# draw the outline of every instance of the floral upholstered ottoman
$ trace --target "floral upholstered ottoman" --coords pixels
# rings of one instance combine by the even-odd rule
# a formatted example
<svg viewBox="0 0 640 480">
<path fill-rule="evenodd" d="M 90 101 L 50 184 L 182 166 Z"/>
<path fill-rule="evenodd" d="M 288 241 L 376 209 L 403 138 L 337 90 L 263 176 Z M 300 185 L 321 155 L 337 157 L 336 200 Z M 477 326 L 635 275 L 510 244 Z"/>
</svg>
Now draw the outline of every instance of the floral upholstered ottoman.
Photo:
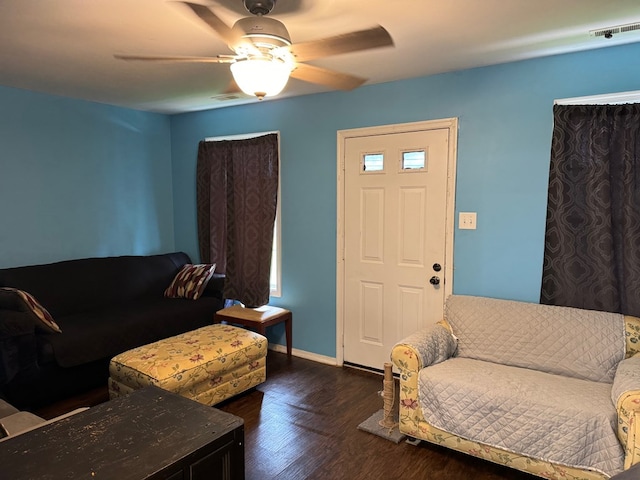
<svg viewBox="0 0 640 480">
<path fill-rule="evenodd" d="M 268 343 L 264 336 L 238 327 L 217 324 L 204 327 L 124 352 L 113 358 L 110 363 L 108 385 L 110 398 L 121 396 L 149 385 L 154 385 L 207 405 L 213 405 L 264 382 L 266 378 L 266 358 Z"/>
</svg>

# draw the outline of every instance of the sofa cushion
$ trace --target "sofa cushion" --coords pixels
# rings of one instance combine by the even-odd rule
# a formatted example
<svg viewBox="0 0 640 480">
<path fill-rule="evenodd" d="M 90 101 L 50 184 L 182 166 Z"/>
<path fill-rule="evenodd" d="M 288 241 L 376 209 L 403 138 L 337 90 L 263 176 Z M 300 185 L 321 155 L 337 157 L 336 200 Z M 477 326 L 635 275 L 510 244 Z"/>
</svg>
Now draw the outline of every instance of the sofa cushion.
<svg viewBox="0 0 640 480">
<path fill-rule="evenodd" d="M 0 287 L 0 309 L 14 310 L 27 313 L 36 327 L 46 332 L 60 333 L 61 329 L 47 310 L 30 294 L 24 291 L 9 287 Z"/>
<path fill-rule="evenodd" d="M 622 470 L 624 456 L 623 449 L 617 438 L 617 412 L 610 398 L 611 384 L 565 377 L 528 369 L 463 358 L 454 358 L 423 369 L 419 373 L 419 402 L 426 421 L 439 429 L 491 446 L 573 467 L 591 469 L 612 475 Z"/>
<path fill-rule="evenodd" d="M 546 372 L 578 378 L 612 383 L 618 363 L 625 357 L 625 328 L 623 315 L 619 314 L 482 297 L 452 295 L 446 301 L 445 316 L 458 340 L 457 356 L 540 370 Z"/>
<path fill-rule="evenodd" d="M 170 298 L 184 298 L 196 300 L 201 296 L 214 273 L 216 264 L 184 264 L 165 291 L 164 296 Z"/>
<path fill-rule="evenodd" d="M 92 312 L 86 312 L 57 319 L 64 330 L 60 335 L 38 335 L 39 349 L 39 361 L 44 364 L 53 361 L 63 367 L 71 367 L 106 358 L 110 358 L 129 349 L 211 324 L 216 310 L 220 308 L 220 300 L 212 297 L 203 297 L 195 301 L 184 299 L 171 299 L 160 296 L 156 299 L 145 299 L 124 305 L 116 305 L 111 308 Z"/>
<path fill-rule="evenodd" d="M 12 287 L 29 292 L 43 304 L 58 322 L 62 316 L 106 308 L 145 298 L 161 297 L 166 288 L 183 265 L 191 262 L 186 253 L 177 252 L 167 254 L 144 256 L 125 256 L 81 259 L 58 262 L 49 264 L 0 269 L 0 286 Z"/>
</svg>

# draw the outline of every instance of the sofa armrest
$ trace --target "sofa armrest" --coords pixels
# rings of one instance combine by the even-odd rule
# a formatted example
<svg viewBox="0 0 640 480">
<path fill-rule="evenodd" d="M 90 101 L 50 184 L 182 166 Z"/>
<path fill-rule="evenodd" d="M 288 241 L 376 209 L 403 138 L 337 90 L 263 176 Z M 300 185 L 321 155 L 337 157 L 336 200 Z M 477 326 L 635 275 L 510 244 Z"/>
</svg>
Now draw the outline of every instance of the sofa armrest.
<svg viewBox="0 0 640 480">
<path fill-rule="evenodd" d="M 35 326 L 31 317 L 23 311 L 0 309 L 0 339 L 3 339 L 22 335 L 35 333 Z"/>
<path fill-rule="evenodd" d="M 391 354 L 392 361 L 399 369 L 404 370 L 418 371 L 426 366 L 439 363 L 451 357 L 455 353 L 457 346 L 457 340 L 446 323 L 442 321 L 412 334 L 399 342 L 393 348 Z"/>
<path fill-rule="evenodd" d="M 23 312 L 8 310 L 0 310 L 0 387 L 7 384 L 21 371 L 35 363 L 36 359 L 36 349 L 35 326 L 32 319 L 28 315 Z"/>
<path fill-rule="evenodd" d="M 640 462 L 640 353 L 631 357 L 620 362 L 617 369 L 612 388 L 612 400 L 616 406 L 618 417 L 618 424 L 617 435 L 625 451 L 625 470 Z"/>
<path fill-rule="evenodd" d="M 457 346 L 457 340 L 453 335 L 448 324 L 443 320 L 411 335 L 396 344 L 392 349 L 391 358 L 394 365 L 400 370 L 399 389 L 399 417 L 400 431 L 410 436 L 421 438 L 420 431 L 424 422 L 422 410 L 419 406 L 419 390 L 418 385 L 419 371 L 424 367 L 444 361 L 455 353 Z"/>
<path fill-rule="evenodd" d="M 16 436 L 58 421 L 89 409 L 89 407 L 81 407 L 69 412 L 61 415 L 49 420 L 40 417 L 28 412 L 22 411 L 7 417 L 0 419 L 0 425 L 7 435 L 5 437 L 0 439 L 0 442 Z"/>
<path fill-rule="evenodd" d="M 203 293 L 203 296 L 213 297 L 223 299 L 223 295 L 224 285 L 226 277 L 225 274 L 214 273 L 212 277 L 207 284 Z"/>
</svg>

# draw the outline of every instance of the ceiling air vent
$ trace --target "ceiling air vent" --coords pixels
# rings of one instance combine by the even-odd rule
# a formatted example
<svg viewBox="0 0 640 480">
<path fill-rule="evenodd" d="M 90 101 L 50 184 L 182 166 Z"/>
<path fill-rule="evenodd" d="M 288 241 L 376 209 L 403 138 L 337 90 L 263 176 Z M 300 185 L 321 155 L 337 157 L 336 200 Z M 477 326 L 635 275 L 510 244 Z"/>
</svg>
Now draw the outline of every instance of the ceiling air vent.
<svg viewBox="0 0 640 480">
<path fill-rule="evenodd" d="M 235 100 L 236 100 L 244 98 L 246 97 L 240 94 L 231 93 L 229 94 L 221 94 L 213 96 L 211 98 L 216 101 L 221 102 Z"/>
<path fill-rule="evenodd" d="M 640 22 L 634 23 L 614 26 L 590 31 L 590 35 L 596 37 L 601 37 L 610 38 L 616 34 L 631 32 L 631 31 L 640 30 Z"/>
</svg>

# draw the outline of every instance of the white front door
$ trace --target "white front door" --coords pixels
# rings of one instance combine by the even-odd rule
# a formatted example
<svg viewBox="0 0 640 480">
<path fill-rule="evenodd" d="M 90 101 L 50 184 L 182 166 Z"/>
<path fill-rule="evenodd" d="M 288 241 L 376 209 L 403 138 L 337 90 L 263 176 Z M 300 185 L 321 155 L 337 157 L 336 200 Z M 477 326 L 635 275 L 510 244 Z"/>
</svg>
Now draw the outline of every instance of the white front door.
<svg viewBox="0 0 640 480">
<path fill-rule="evenodd" d="M 452 247 L 449 209 L 452 205 L 450 159 L 455 150 L 449 147 L 456 128 L 445 127 L 349 137 L 344 137 L 344 273 L 342 302 L 343 306 L 343 355 L 346 362 L 381 370 L 395 343 L 413 332 L 442 318 L 445 294 L 450 293 L 452 281 L 447 249 Z"/>
</svg>

